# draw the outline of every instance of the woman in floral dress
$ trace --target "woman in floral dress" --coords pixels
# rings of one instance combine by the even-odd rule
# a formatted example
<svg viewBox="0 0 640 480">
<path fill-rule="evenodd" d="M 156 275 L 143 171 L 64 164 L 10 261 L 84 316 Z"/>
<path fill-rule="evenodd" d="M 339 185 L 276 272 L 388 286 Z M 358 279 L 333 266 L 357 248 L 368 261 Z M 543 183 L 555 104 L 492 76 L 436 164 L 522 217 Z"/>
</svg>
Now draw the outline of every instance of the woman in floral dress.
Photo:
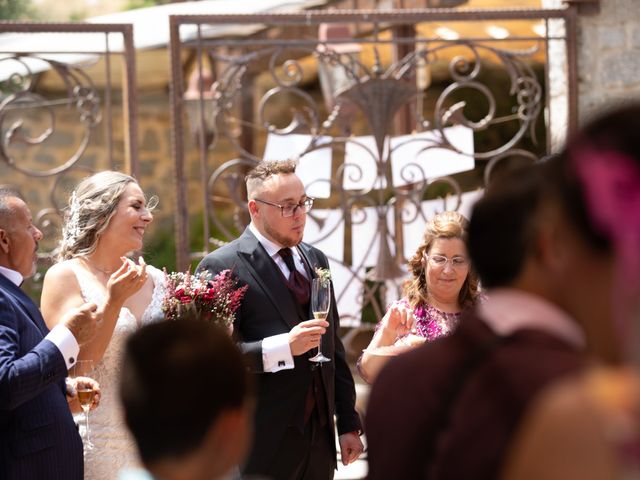
<svg viewBox="0 0 640 480">
<path fill-rule="evenodd" d="M 463 310 L 474 305 L 478 296 L 478 279 L 470 268 L 465 243 L 468 222 L 465 217 L 456 212 L 444 212 L 436 215 L 427 223 L 422 243 L 408 263 L 413 279 L 407 281 L 404 287 L 404 297 L 392 304 L 378 325 L 373 338 L 356 365 L 361 376 L 367 383 L 372 383 L 379 370 L 391 356 L 405 350 L 449 334 L 455 329 L 459 322 Z"/>
</svg>

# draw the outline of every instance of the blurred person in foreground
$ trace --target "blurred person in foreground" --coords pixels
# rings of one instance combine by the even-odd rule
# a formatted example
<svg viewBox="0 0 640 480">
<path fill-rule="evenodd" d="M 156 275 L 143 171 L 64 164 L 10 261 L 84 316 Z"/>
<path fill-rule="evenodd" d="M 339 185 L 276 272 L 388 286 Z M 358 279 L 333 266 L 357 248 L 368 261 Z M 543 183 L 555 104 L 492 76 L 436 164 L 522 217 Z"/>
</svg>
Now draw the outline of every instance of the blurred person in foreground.
<svg viewBox="0 0 640 480">
<path fill-rule="evenodd" d="M 367 383 L 372 384 L 379 371 L 387 362 L 393 356 L 422 344 L 450 334 L 458 326 L 463 310 L 473 307 L 478 297 L 478 282 L 475 272 L 471 269 L 465 242 L 467 235 L 468 220 L 458 212 L 446 211 L 437 214 L 427 223 L 422 241 L 408 265 L 413 278 L 404 284 L 404 297 L 391 305 L 377 327 L 373 338 L 359 359 L 357 365 L 359 374 Z"/>
<path fill-rule="evenodd" d="M 20 288 L 23 280 L 35 274 L 38 243 L 43 237 L 42 232 L 34 225 L 29 208 L 17 192 L 4 187 L 0 192 L 0 480 L 38 479 L 43 480 L 82 480 L 84 473 L 82 441 L 70 412 L 65 394 L 79 388 L 90 388 L 98 393 L 92 407 L 99 401 L 99 385 L 91 379 L 79 377 L 65 381 L 69 370 L 76 365 L 80 346 L 93 339 L 100 316 L 96 314 L 96 305 L 89 303 L 65 310 L 57 326 L 49 331 L 37 306 Z"/>
<path fill-rule="evenodd" d="M 610 291 L 613 300 L 605 306 L 615 315 L 614 335 L 597 330 L 587 331 L 587 340 L 597 362 L 583 374 L 551 387 L 543 393 L 531 408 L 513 446 L 504 474 L 504 479 L 562 479 L 599 480 L 640 478 L 640 377 L 637 372 L 640 349 L 640 183 L 640 103 L 636 102 L 601 114 L 583 128 L 557 157 L 549 162 L 554 169 L 548 179 L 556 185 L 556 196 L 576 228 L 584 232 L 583 237 L 599 238 L 599 244 L 610 247 L 615 261 L 615 276 L 613 285 L 600 285 Z"/>
<path fill-rule="evenodd" d="M 119 479 L 210 480 L 230 478 L 237 472 L 237 467 L 243 460 L 250 444 L 252 407 L 248 375 L 242 355 L 224 329 L 191 315 L 175 320 L 145 326 L 130 336 L 126 343 L 120 386 L 120 396 L 123 406 L 127 425 L 135 438 L 140 458 L 147 470 L 126 470 L 121 473 Z"/>
<path fill-rule="evenodd" d="M 451 335 L 393 359 L 381 372 L 370 396 L 366 425 L 369 443 L 370 479 L 398 478 L 455 479 L 496 479 L 501 472 L 508 447 L 531 399 L 548 384 L 583 368 L 585 361 L 585 331 L 599 329 L 604 341 L 608 331 L 599 328 L 610 323 L 607 307 L 610 291 L 604 287 L 611 281 L 612 265 L 608 253 L 592 247 L 573 226 L 565 214 L 548 198 L 544 166 L 535 165 L 504 174 L 490 185 L 484 197 L 475 204 L 470 221 L 468 247 L 471 260 L 487 293 L 487 299 L 463 317 L 458 329 Z"/>
</svg>

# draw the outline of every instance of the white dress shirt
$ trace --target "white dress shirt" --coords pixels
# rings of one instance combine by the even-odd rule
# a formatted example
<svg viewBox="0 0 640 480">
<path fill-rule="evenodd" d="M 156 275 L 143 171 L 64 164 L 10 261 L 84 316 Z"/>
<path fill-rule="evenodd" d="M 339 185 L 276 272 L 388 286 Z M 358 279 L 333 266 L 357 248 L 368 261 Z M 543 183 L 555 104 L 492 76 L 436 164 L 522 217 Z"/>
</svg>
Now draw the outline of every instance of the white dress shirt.
<svg viewBox="0 0 640 480">
<path fill-rule="evenodd" d="M 284 333 L 278 335 L 267 337 L 262 340 L 262 349 L 263 371 L 274 373 L 282 370 L 293 369 L 295 365 L 289 344 L 288 333 Z M 262 235 L 252 223 L 248 227 L 272 259 L 273 259 L 285 277 L 289 277 L 290 272 L 284 261 L 278 252 L 283 247 L 273 242 Z M 291 248 L 295 265 L 298 271 L 308 279 L 308 275 L 304 266 L 303 260 L 297 248 Z"/>
<path fill-rule="evenodd" d="M 68 370 L 76 363 L 79 352 L 79 346 L 74 336 L 68 328 L 61 324 L 57 324 L 44 338 L 53 343 L 61 353 L 66 364 Z M 3 275 L 18 287 L 22 284 L 24 278 L 19 272 L 0 266 L 0 274 Z"/>
</svg>

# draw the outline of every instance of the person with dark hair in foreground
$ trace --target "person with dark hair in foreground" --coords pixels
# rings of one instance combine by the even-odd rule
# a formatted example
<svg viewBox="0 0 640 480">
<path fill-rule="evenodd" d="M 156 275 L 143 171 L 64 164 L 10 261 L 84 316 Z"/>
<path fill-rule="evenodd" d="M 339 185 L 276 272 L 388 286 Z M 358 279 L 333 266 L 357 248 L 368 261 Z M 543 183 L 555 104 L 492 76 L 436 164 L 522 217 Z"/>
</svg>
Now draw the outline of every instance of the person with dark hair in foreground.
<svg viewBox="0 0 640 480">
<path fill-rule="evenodd" d="M 603 305 L 615 314 L 615 330 L 607 323 L 586 331 L 587 341 L 595 361 L 587 371 L 547 388 L 531 406 L 512 445 L 502 478 L 522 480 L 539 479 L 588 480 L 631 479 L 640 477 L 640 377 L 637 370 L 639 346 L 640 239 L 640 104 L 637 100 L 602 114 L 587 123 L 550 164 L 553 169 L 547 180 L 556 185 L 556 194 L 560 204 L 584 238 L 591 238 L 593 244 L 610 245 L 615 263 L 613 284 L 598 283 L 611 294 L 610 302 Z"/>
<path fill-rule="evenodd" d="M 365 424 L 369 443 L 369 476 L 371 480 L 394 478 L 419 479 L 495 479 L 499 477 L 508 446 L 530 400 L 545 386 L 562 377 L 580 370 L 585 362 L 585 331 L 592 330 L 596 319 L 601 324 L 610 324 L 606 308 L 609 292 L 601 287 L 611 276 L 611 263 L 606 249 L 595 248 L 568 220 L 566 215 L 547 200 L 546 165 L 534 165 L 503 176 L 489 187 L 484 197 L 475 206 L 470 220 L 468 247 L 471 260 L 487 293 L 487 299 L 462 318 L 459 328 L 451 335 L 393 359 L 381 372 L 372 390 Z"/>
<path fill-rule="evenodd" d="M 144 472 L 132 470 L 122 472 L 120 479 L 207 480 L 226 478 L 242 462 L 250 444 L 252 408 L 248 375 L 242 355 L 224 330 L 203 320 L 191 318 L 146 325 L 127 339 L 120 387 L 120 395 L 127 425 L 135 438 L 140 458 L 151 477 Z"/>
</svg>

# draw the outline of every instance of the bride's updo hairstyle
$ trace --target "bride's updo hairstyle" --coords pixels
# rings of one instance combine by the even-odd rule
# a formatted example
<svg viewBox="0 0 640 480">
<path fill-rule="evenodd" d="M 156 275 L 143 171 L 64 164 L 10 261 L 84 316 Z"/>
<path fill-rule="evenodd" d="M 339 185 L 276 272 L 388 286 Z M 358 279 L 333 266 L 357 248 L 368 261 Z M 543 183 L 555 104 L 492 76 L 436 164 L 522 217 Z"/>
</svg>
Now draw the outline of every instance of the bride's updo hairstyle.
<svg viewBox="0 0 640 480">
<path fill-rule="evenodd" d="M 440 238 L 451 239 L 459 239 L 466 243 L 468 228 L 468 221 L 462 214 L 452 211 L 446 211 L 437 214 L 426 224 L 425 231 L 422 241 L 414 255 L 408 260 L 408 268 L 414 279 L 406 281 L 404 287 L 404 295 L 413 309 L 420 303 L 427 303 L 427 289 L 424 260 L 424 254 L 429 251 L 435 240 Z M 478 277 L 471 266 L 458 296 L 459 305 L 465 308 L 474 305 L 478 296 Z"/>
<path fill-rule="evenodd" d="M 122 194 L 129 183 L 138 183 L 134 178 L 124 173 L 113 171 L 102 171 L 82 180 L 71 195 L 65 215 L 65 220 L 62 231 L 62 238 L 59 246 L 58 259 L 63 260 L 90 254 L 95 250 L 98 240 L 108 225 L 115 212 Z"/>
</svg>

